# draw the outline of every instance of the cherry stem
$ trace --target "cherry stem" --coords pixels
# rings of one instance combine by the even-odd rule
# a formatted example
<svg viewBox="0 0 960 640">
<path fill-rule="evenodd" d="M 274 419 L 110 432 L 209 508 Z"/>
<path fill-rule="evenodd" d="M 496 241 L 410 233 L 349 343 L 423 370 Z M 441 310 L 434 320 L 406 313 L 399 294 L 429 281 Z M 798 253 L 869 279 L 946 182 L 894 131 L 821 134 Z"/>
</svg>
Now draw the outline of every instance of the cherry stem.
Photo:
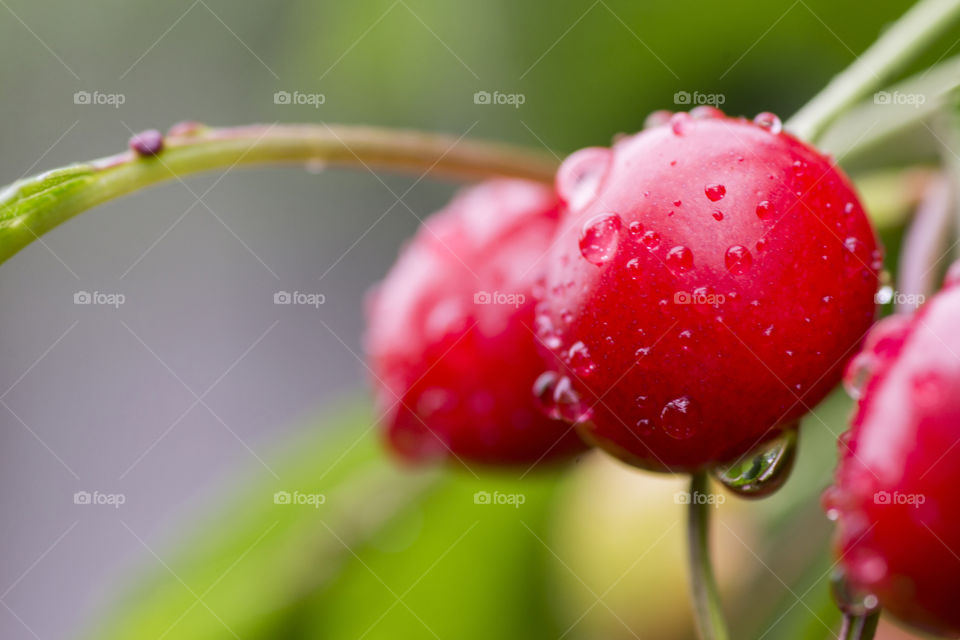
<svg viewBox="0 0 960 640">
<path fill-rule="evenodd" d="M 832 154 L 840 161 L 867 155 L 879 145 L 919 127 L 921 123 L 932 118 L 954 102 L 954 95 L 960 87 L 960 56 L 955 56 L 884 89 L 892 99 L 888 101 L 866 100 L 845 112 L 829 126 L 817 140 L 817 147 Z M 910 100 L 895 104 L 892 97 L 898 95 L 909 96 Z"/>
<path fill-rule="evenodd" d="M 935 290 L 935 280 L 938 275 L 937 266 L 943 256 L 954 209 L 954 188 L 946 174 L 942 174 L 935 177 L 928 186 L 923 198 L 916 210 L 911 223 L 904 235 L 900 256 L 896 283 L 897 295 L 895 310 L 901 313 L 913 313 L 922 301 Z M 944 158 L 947 165 L 952 162 L 949 158 Z"/>
<path fill-rule="evenodd" d="M 709 546 L 709 525 L 710 511 L 714 506 L 713 501 L 709 499 L 709 478 L 707 472 L 698 472 L 692 475 L 689 496 L 688 527 L 687 531 L 692 602 L 700 640 L 728 640 L 729 636 L 727 629 L 711 560 Z"/>
<path fill-rule="evenodd" d="M 129 151 L 86 163 L 73 165 L 19 181 L 0 190 L 0 264 L 42 234 L 79 213 L 104 202 L 157 183 L 215 169 L 230 169 L 243 165 L 297 163 L 312 166 L 334 165 L 407 171 L 423 176 L 427 174 L 473 180 L 495 177 L 511 177 L 551 183 L 559 161 L 552 155 L 504 144 L 467 140 L 457 136 L 371 127 L 313 124 L 291 125 L 255 125 L 231 128 L 212 128 L 201 125 L 181 127 L 163 139 L 162 150 L 152 156 Z"/>
<path fill-rule="evenodd" d="M 850 66 L 832 79 L 829 84 L 786 123 L 785 127 L 799 138 L 815 143 L 832 122 L 856 103 L 887 83 L 929 45 L 931 41 L 949 30 L 960 17 L 960 0 L 921 0 L 890 27 Z"/>
<path fill-rule="evenodd" d="M 863 615 L 859 615 L 845 614 L 843 620 L 840 636 L 840 640 L 873 640 L 878 624 L 881 611 L 877 611 Z"/>
</svg>

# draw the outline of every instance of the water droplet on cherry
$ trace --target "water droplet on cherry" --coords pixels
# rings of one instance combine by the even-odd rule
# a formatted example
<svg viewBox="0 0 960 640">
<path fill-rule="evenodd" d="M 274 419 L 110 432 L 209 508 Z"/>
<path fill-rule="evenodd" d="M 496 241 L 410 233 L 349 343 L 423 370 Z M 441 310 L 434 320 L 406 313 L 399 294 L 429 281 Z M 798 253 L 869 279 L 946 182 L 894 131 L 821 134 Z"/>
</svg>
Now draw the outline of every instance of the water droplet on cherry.
<svg viewBox="0 0 960 640">
<path fill-rule="evenodd" d="M 680 440 L 688 439 L 693 436 L 700 422 L 699 409 L 689 396 L 681 396 L 667 403 L 661 411 L 661 425 L 665 433 L 672 438 Z"/>
<path fill-rule="evenodd" d="M 726 195 L 726 187 L 722 184 L 709 184 L 704 187 L 705 194 L 710 201 L 715 202 L 720 200 Z"/>
<path fill-rule="evenodd" d="M 770 112 L 762 112 L 755 117 L 753 121 L 755 124 L 769 131 L 774 134 L 779 134 L 782 130 L 782 122 L 778 116 Z"/>
<path fill-rule="evenodd" d="M 726 250 L 725 257 L 725 263 L 727 270 L 736 275 L 742 275 L 748 271 L 752 265 L 753 260 L 749 250 L 741 245 L 733 245 Z"/>
<path fill-rule="evenodd" d="M 606 213 L 595 216 L 586 222 L 582 229 L 579 241 L 580 252 L 586 260 L 597 266 L 601 266 L 610 260 L 616 252 L 622 221 L 618 215 Z"/>
<path fill-rule="evenodd" d="M 762 220 L 766 220 L 772 217 L 774 212 L 771 204 L 768 200 L 763 200 L 757 204 L 756 209 L 756 213 L 758 217 Z"/>
<path fill-rule="evenodd" d="M 670 249 L 666 256 L 666 262 L 667 266 L 676 271 L 684 272 L 690 270 L 694 264 L 694 257 L 692 251 L 684 245 L 679 245 Z"/>
</svg>

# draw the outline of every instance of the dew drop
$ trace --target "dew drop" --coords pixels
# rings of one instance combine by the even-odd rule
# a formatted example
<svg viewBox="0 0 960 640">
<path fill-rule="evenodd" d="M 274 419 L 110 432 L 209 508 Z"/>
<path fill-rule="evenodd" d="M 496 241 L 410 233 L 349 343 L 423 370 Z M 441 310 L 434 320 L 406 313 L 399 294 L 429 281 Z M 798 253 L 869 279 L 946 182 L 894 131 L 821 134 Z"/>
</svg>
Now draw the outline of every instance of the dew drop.
<svg viewBox="0 0 960 640">
<path fill-rule="evenodd" d="M 640 272 L 640 261 L 637 257 L 631 259 L 626 263 L 625 267 L 627 271 L 630 275 L 632 279 L 636 280 L 639 276 Z"/>
<path fill-rule="evenodd" d="M 857 354 L 848 364 L 844 372 L 843 379 L 843 385 L 849 396 L 855 400 L 861 398 L 864 389 L 874 370 L 876 363 L 875 356 L 871 353 L 864 351 Z"/>
<path fill-rule="evenodd" d="M 676 207 L 680 207 L 682 205 L 682 201 L 678 199 L 673 201 L 673 205 Z"/>
<path fill-rule="evenodd" d="M 589 147 L 578 151 L 570 155 L 562 164 L 557 173 L 556 180 L 557 192 L 561 199 L 565 201 L 570 209 L 574 211 L 580 211 L 596 197 L 600 187 L 600 183 L 610 161 L 612 153 L 609 149 L 594 147 Z"/>
<path fill-rule="evenodd" d="M 695 119 L 720 118 L 725 117 L 725 114 L 718 108 L 708 105 L 700 105 L 690 110 L 689 115 Z"/>
<path fill-rule="evenodd" d="M 724 218 L 724 214 L 719 210 L 715 210 L 712 214 L 713 218 L 718 221 L 722 221 Z"/>
<path fill-rule="evenodd" d="M 569 378 L 563 376 L 558 379 L 554 388 L 553 399 L 557 417 L 571 423 L 586 422 L 592 418 L 592 411 L 588 404 L 575 392 Z"/>
<path fill-rule="evenodd" d="M 685 440 L 693 436 L 700 422 L 699 409 L 689 396 L 681 396 L 667 403 L 661 411 L 661 425 L 665 433 L 674 439 Z"/>
<path fill-rule="evenodd" d="M 692 251 L 688 248 L 682 245 L 678 245 L 670 249 L 666 255 L 666 262 L 667 266 L 676 271 L 684 272 L 692 268 L 694 263 L 694 257 Z"/>
<path fill-rule="evenodd" d="M 720 200 L 726 195 L 726 187 L 722 184 L 709 184 L 704 187 L 705 194 L 710 201 L 715 202 Z"/>
<path fill-rule="evenodd" d="M 887 284 L 878 289 L 874 296 L 874 302 L 879 305 L 885 305 L 892 301 L 894 293 L 893 288 Z"/>
<path fill-rule="evenodd" d="M 797 440 L 797 424 L 788 424 L 773 441 L 766 443 L 755 451 L 742 457 L 732 464 L 718 467 L 714 472 L 717 479 L 729 489 L 742 497 L 759 498 L 771 495 L 782 487 L 791 473 L 796 458 Z"/>
<path fill-rule="evenodd" d="M 533 385 L 532 390 L 537 407 L 543 413 L 549 417 L 556 418 L 554 414 L 553 393 L 559 374 L 552 371 L 547 371 L 538 376 Z"/>
<path fill-rule="evenodd" d="M 681 113 L 675 113 L 670 119 L 670 123 L 671 129 L 675 135 L 680 136 L 684 135 L 691 119 L 688 113 L 679 112 Z"/>
<path fill-rule="evenodd" d="M 586 376 L 596 372 L 597 366 L 591 357 L 588 349 L 582 341 L 577 341 L 572 345 L 568 351 L 566 360 L 575 373 L 582 376 Z"/>
<path fill-rule="evenodd" d="M 654 251 L 659 248 L 661 241 L 660 234 L 652 230 L 648 230 L 642 235 L 641 241 L 646 248 L 652 251 Z"/>
<path fill-rule="evenodd" d="M 753 123 L 769 131 L 774 134 L 779 134 L 782 130 L 782 123 L 779 117 L 770 112 L 763 112 L 754 117 Z"/>
<path fill-rule="evenodd" d="M 733 245 L 726 250 L 725 257 L 725 263 L 727 270 L 736 275 L 742 275 L 748 271 L 752 265 L 753 259 L 748 249 L 740 245 Z"/>
<path fill-rule="evenodd" d="M 572 423 L 587 421 L 593 416 L 590 408 L 573 389 L 570 379 L 555 372 L 549 371 L 540 375 L 534 383 L 533 390 L 536 403 L 539 409 L 550 418 L 565 420 Z"/>
<path fill-rule="evenodd" d="M 642 223 L 639 221 L 634 221 L 629 224 L 628 229 L 630 234 L 634 236 L 638 236 L 642 234 L 644 230 Z"/>
<path fill-rule="evenodd" d="M 644 122 L 643 128 L 646 129 L 657 127 L 665 124 L 670 121 L 673 113 L 667 110 L 657 110 L 648 115 Z"/>
<path fill-rule="evenodd" d="M 851 214 L 854 210 L 854 203 L 852 202 L 848 202 L 844 205 L 843 212 L 848 215 Z"/>
<path fill-rule="evenodd" d="M 637 420 L 635 424 L 638 432 L 641 435 L 650 435 L 655 432 L 655 428 L 650 420 L 646 418 L 642 418 Z"/>
<path fill-rule="evenodd" d="M 597 266 L 601 266 L 610 260 L 616 251 L 621 223 L 620 217 L 615 214 L 606 213 L 595 216 L 586 222 L 582 229 L 579 241 L 580 252 L 586 260 Z"/>
<path fill-rule="evenodd" d="M 756 211 L 757 216 L 762 220 L 766 220 L 772 217 L 774 212 L 771 204 L 768 200 L 763 200 L 757 204 Z"/>
</svg>

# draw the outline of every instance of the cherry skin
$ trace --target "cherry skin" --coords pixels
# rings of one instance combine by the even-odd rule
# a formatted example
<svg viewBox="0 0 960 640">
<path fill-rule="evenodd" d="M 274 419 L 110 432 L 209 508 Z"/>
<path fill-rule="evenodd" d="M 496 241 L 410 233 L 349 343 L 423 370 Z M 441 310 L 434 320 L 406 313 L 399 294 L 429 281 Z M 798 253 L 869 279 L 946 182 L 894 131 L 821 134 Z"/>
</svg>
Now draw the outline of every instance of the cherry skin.
<svg viewBox="0 0 960 640">
<path fill-rule="evenodd" d="M 531 389 L 543 367 L 534 336 L 534 288 L 558 218 L 558 202 L 550 187 L 517 180 L 496 180 L 462 191 L 444 210 L 429 218 L 404 250 L 389 274 L 369 298 L 366 345 L 389 445 L 405 461 L 447 459 L 464 463 L 531 465 L 572 456 L 586 447 L 569 424 L 546 417 L 538 410 Z"/>
<path fill-rule="evenodd" d="M 849 180 L 822 153 L 781 131 L 777 117 L 764 113 L 754 122 L 726 117 L 712 107 L 655 119 L 652 128 L 617 141 L 612 148 L 590 148 L 575 153 L 560 167 L 555 184 L 567 211 L 551 253 L 543 299 L 538 309 L 537 330 L 559 382 L 572 390 L 563 396 L 564 413 L 589 441 L 634 465 L 660 471 L 694 471 L 737 459 L 796 422 L 839 381 L 843 365 L 873 321 L 880 255 L 873 231 Z"/>
<path fill-rule="evenodd" d="M 845 576 L 858 598 L 875 596 L 884 610 L 919 629 L 953 638 L 960 636 L 960 609 L 955 601 L 960 590 L 960 450 L 960 336 L 957 332 L 957 320 L 960 316 L 960 287 L 955 281 L 925 304 L 914 316 L 895 315 L 882 321 L 870 333 L 863 352 L 850 364 L 847 374 L 851 390 L 860 397 L 850 431 L 841 437 L 841 458 L 833 487 L 826 492 L 824 502 L 830 516 L 838 522 L 836 545 Z"/>
</svg>

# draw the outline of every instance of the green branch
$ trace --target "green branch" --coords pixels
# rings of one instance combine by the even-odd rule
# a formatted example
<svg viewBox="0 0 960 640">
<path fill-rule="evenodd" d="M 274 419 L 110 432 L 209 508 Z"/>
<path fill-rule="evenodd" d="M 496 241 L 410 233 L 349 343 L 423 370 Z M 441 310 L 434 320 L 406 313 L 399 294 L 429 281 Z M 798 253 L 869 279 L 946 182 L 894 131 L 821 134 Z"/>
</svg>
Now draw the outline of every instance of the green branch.
<svg viewBox="0 0 960 640">
<path fill-rule="evenodd" d="M 0 191 L 0 263 L 46 232 L 74 216 L 99 204 L 157 183 L 205 171 L 248 165 L 287 163 L 353 166 L 392 169 L 457 178 L 474 179 L 505 176 L 552 182 L 557 163 L 553 156 L 508 145 L 465 140 L 446 135 L 366 127 L 314 125 L 254 125 L 235 128 L 181 128 L 181 133 L 166 137 L 162 151 L 156 156 L 141 156 L 132 151 L 85 163 L 74 165 L 21 180 Z"/>
<path fill-rule="evenodd" d="M 786 123 L 785 127 L 799 138 L 815 143 L 826 128 L 840 115 L 868 95 L 886 84 L 929 45 L 933 40 L 949 30 L 960 18 L 960 0 L 921 0 L 895 23 L 849 67 L 833 78 L 829 84 Z"/>
<path fill-rule="evenodd" d="M 715 506 L 709 498 L 709 478 L 705 472 L 698 472 L 692 476 L 689 497 L 688 525 L 687 529 L 692 602 L 698 629 L 701 640 L 728 640 L 729 636 L 727 629 L 712 565 L 709 548 L 709 513 Z"/>
</svg>

